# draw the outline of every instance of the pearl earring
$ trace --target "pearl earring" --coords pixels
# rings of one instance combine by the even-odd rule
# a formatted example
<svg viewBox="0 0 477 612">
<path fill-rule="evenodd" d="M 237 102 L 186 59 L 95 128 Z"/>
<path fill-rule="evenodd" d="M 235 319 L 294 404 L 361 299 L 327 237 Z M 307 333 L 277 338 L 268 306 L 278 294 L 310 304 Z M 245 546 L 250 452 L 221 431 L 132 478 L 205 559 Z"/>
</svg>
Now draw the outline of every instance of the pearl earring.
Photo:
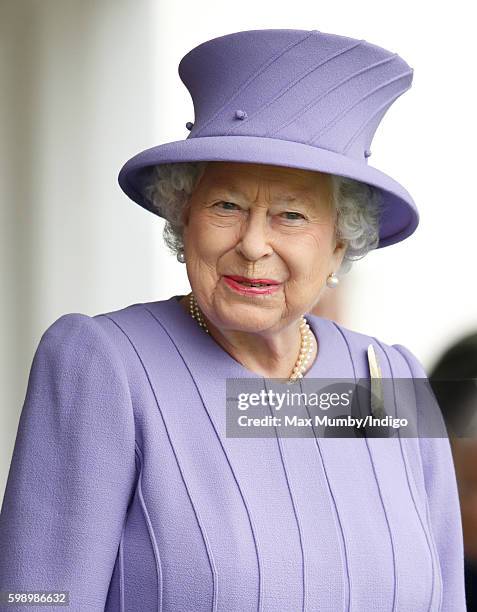
<svg viewBox="0 0 477 612">
<path fill-rule="evenodd" d="M 185 256 L 184 249 L 180 249 L 177 254 L 177 260 L 181 263 L 185 263 Z"/>
<path fill-rule="evenodd" d="M 339 283 L 339 279 L 337 275 L 333 272 L 328 276 L 326 283 L 329 288 L 336 288 Z"/>
</svg>

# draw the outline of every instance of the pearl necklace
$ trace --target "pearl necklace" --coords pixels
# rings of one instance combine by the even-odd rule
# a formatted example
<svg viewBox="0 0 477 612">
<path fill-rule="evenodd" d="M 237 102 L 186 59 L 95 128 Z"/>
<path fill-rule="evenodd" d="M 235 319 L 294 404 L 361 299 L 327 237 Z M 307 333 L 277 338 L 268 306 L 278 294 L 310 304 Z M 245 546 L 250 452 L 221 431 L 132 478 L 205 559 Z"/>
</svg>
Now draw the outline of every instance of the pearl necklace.
<svg viewBox="0 0 477 612">
<path fill-rule="evenodd" d="M 301 335 L 301 343 L 299 355 L 288 381 L 290 383 L 295 382 L 297 379 L 302 378 L 307 366 L 313 352 L 313 342 L 315 339 L 309 325 L 304 317 L 302 315 L 299 327 Z M 189 295 L 189 311 L 192 317 L 204 331 L 210 335 L 210 332 L 205 322 L 194 295 L 191 291 Z"/>
</svg>

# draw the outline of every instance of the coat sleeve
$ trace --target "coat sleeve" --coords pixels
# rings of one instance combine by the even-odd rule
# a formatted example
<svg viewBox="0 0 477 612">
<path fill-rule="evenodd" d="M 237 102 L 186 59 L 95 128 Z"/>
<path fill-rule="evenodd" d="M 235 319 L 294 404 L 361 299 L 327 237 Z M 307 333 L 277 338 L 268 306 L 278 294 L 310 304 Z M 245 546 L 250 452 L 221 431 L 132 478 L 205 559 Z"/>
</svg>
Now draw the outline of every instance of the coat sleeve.
<svg viewBox="0 0 477 612">
<path fill-rule="evenodd" d="M 0 591 L 69 591 L 69 610 L 103 611 L 116 558 L 125 517 L 135 483 L 135 429 L 131 400 L 125 370 L 112 342 L 98 321 L 86 315 L 73 313 L 64 315 L 55 321 L 42 336 L 32 362 L 25 399 L 21 413 L 0 516 Z M 0 604 L 0 610 L 21 609 L 16 606 Z M 66 608 L 48 605 L 48 609 L 61 610 Z"/>
<path fill-rule="evenodd" d="M 466 612 L 465 594 L 463 536 L 460 508 L 455 470 L 449 440 L 447 436 L 445 424 L 435 396 L 429 402 L 430 385 L 415 385 L 418 404 L 425 405 L 426 414 L 422 414 L 418 409 L 418 431 L 434 431 L 434 437 L 420 437 L 419 441 L 423 466 L 424 478 L 428 501 L 430 522 L 435 541 L 441 570 L 443 591 L 441 612 Z M 425 370 L 419 360 L 403 345 L 392 345 L 405 357 L 414 378 L 428 378 Z M 424 424 L 422 419 L 432 419 L 432 425 Z M 419 394 L 425 394 L 420 403 Z M 442 434 L 437 437 L 438 430 Z"/>
</svg>

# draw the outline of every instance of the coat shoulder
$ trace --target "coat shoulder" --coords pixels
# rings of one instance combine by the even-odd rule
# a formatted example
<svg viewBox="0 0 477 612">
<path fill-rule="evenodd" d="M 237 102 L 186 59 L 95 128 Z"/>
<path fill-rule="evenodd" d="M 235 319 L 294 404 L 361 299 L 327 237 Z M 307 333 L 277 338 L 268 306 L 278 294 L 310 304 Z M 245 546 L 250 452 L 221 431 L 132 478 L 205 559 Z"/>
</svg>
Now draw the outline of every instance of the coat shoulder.
<svg viewBox="0 0 477 612">
<path fill-rule="evenodd" d="M 327 319 L 325 320 L 334 331 L 337 337 L 341 339 L 352 355 L 366 355 L 368 351 L 368 347 L 372 345 L 379 363 L 384 364 L 390 369 L 394 376 L 415 378 L 418 377 L 426 378 L 427 376 L 425 369 L 419 358 L 407 347 L 399 343 L 387 342 L 373 335 L 352 329 L 340 323 Z M 311 317 L 316 317 L 316 315 L 311 315 Z"/>
<path fill-rule="evenodd" d="M 384 350 L 391 351 L 398 345 L 385 342 L 375 336 L 359 331 L 350 328 L 342 324 L 330 319 L 326 319 L 312 315 L 306 315 L 314 319 L 321 319 L 321 321 L 326 321 L 329 326 L 334 329 L 337 335 L 343 338 L 344 341 L 355 348 L 367 348 L 370 344 L 379 345 Z"/>
</svg>

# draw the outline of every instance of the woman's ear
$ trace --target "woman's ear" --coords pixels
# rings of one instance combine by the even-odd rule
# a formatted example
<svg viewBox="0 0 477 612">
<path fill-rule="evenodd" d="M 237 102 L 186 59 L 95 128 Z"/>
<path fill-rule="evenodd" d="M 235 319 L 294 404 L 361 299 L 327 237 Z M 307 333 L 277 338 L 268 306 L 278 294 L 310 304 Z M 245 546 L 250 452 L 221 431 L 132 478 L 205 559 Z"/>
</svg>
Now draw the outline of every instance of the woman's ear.
<svg viewBox="0 0 477 612">
<path fill-rule="evenodd" d="M 190 213 L 190 201 L 188 201 L 184 206 L 182 211 L 181 214 L 181 221 L 184 227 L 188 225 Z"/>
<path fill-rule="evenodd" d="M 348 243 L 344 240 L 340 239 L 336 239 L 335 242 L 335 248 L 333 253 L 333 257 L 337 260 L 340 265 L 341 263 L 348 247 Z"/>
<path fill-rule="evenodd" d="M 332 269 L 336 271 L 339 270 L 344 258 L 348 246 L 347 242 L 342 240 L 336 239 L 335 243 L 335 247 L 331 257 L 332 263 Z"/>
</svg>

